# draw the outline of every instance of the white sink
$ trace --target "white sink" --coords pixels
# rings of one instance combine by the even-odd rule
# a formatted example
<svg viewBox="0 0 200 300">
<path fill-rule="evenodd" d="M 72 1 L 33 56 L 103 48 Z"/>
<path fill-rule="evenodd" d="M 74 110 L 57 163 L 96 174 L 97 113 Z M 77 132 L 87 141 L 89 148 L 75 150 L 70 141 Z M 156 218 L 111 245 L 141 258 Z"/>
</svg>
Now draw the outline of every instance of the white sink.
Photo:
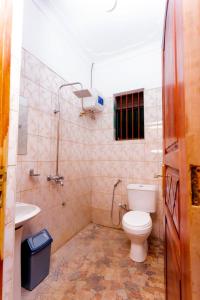
<svg viewBox="0 0 200 300">
<path fill-rule="evenodd" d="M 41 210 L 38 206 L 31 204 L 24 203 L 18 202 L 16 204 L 15 221 L 15 228 L 22 226 L 25 222 L 31 219 L 37 215 Z"/>
</svg>

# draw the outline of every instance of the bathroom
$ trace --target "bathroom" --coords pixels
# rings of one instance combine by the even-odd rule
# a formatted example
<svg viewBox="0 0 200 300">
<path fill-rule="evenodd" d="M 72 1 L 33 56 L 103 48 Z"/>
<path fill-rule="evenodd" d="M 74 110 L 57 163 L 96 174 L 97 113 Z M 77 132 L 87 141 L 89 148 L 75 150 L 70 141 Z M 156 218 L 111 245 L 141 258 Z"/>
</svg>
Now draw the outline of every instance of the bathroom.
<svg viewBox="0 0 200 300">
<path fill-rule="evenodd" d="M 3 256 L 1 281 L 2 281 L 2 300 L 71 299 L 109 299 L 165 299 L 167 294 L 169 299 L 198 299 L 199 287 L 195 265 L 199 251 L 195 242 L 198 238 L 199 231 L 187 242 L 191 248 L 191 276 L 193 298 L 182 298 L 174 288 L 174 294 L 169 287 L 171 283 L 170 278 L 166 288 L 166 274 L 174 274 L 170 268 L 172 259 L 168 247 L 168 214 L 165 207 L 164 197 L 164 189 L 168 182 L 168 178 L 172 178 L 166 190 L 166 195 L 177 197 L 177 172 L 165 168 L 169 160 L 165 157 L 167 138 L 167 110 L 163 103 L 163 35 L 166 18 L 166 0 L 149 1 L 145 0 L 104 0 L 65 0 L 53 1 L 27 0 L 9 1 L 12 5 L 12 15 L 10 86 L 10 115 L 8 137 L 2 149 L 7 149 L 7 177 L 5 201 Z M 21 243 L 45 229 L 51 237 L 50 269 L 48 275 L 32 289 L 26 289 L 21 280 L 21 267 L 24 258 L 21 252 Z M 15 219 L 17 212 L 25 204 L 27 208 L 37 210 L 25 221 Z M 192 206 L 194 219 L 190 227 L 190 232 L 194 232 L 194 226 L 198 225 L 199 208 L 197 202 Z M 174 216 L 178 210 L 174 203 L 173 210 L 173 227 L 182 236 L 181 227 Z M 194 149 L 194 157 L 190 156 L 192 164 L 198 165 L 198 158 Z M 189 287 L 184 287 L 181 295 L 188 295 Z M 180 168 L 180 175 L 184 171 Z"/>
</svg>

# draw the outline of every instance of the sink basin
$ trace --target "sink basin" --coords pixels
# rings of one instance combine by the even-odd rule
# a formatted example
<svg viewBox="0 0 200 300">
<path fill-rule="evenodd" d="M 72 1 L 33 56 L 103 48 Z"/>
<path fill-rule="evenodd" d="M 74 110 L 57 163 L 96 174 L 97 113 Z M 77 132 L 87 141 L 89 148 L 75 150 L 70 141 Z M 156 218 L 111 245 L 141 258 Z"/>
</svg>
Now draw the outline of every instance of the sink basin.
<svg viewBox="0 0 200 300">
<path fill-rule="evenodd" d="M 41 210 L 38 206 L 31 204 L 24 203 L 18 202 L 16 204 L 15 221 L 15 228 L 22 226 L 25 222 L 31 219 L 37 215 Z"/>
</svg>

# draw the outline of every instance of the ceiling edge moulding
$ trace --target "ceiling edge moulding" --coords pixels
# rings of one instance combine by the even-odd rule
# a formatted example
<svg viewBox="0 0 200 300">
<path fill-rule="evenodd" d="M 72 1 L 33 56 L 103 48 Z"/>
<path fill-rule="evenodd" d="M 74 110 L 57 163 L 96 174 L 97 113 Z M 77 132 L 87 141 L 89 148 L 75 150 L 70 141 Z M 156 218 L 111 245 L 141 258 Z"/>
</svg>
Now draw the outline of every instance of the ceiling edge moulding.
<svg viewBox="0 0 200 300">
<path fill-rule="evenodd" d="M 160 42 L 152 42 L 154 43 L 149 43 L 137 48 L 131 50 L 127 52 L 122 53 L 114 56 L 105 58 L 104 60 L 100 60 L 94 63 L 98 66 L 101 66 L 102 64 L 102 68 L 105 64 L 113 63 L 114 61 L 118 61 L 117 62 L 129 60 L 145 54 L 148 53 L 162 50 Z"/>
<path fill-rule="evenodd" d="M 91 58 L 92 56 L 93 58 L 93 60 L 98 63 L 99 62 L 103 62 L 108 60 L 117 58 L 117 57 L 126 55 L 130 54 L 132 57 L 132 53 L 139 51 L 141 50 L 139 49 L 143 49 L 146 47 L 155 43 L 156 39 L 154 38 L 156 35 L 157 34 L 153 35 L 153 33 L 149 38 L 142 42 L 134 45 L 134 46 L 124 48 L 120 50 L 118 50 L 111 52 L 95 52 L 95 55 L 94 52 L 92 50 L 87 48 L 87 52 Z M 157 42 L 159 43 L 159 46 L 158 46 L 161 50 L 161 42 Z"/>
<path fill-rule="evenodd" d="M 82 46 L 80 46 L 76 39 L 73 36 L 69 30 L 67 30 L 68 34 L 67 36 L 66 31 L 66 30 L 63 25 L 60 21 L 59 17 L 57 17 L 54 4 L 52 7 L 52 2 L 50 1 L 45 2 L 40 0 L 32 0 L 32 2 L 35 6 L 40 12 L 45 17 L 49 20 L 48 21 L 57 27 L 62 38 L 65 37 L 64 39 L 69 47 L 74 51 L 76 51 L 78 55 L 80 55 L 86 62 L 91 64 L 92 63 L 92 59 L 90 58 L 88 54 Z M 71 43 L 69 43 L 69 36 L 71 40 Z M 72 47 L 71 44 L 75 46 L 76 47 Z"/>
</svg>

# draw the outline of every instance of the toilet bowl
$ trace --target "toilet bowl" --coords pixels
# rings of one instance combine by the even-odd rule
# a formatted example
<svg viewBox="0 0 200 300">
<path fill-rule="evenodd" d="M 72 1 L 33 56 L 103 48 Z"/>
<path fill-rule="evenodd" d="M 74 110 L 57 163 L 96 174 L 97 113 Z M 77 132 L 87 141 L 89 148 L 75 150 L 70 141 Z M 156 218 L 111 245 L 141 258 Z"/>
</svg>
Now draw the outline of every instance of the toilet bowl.
<svg viewBox="0 0 200 300">
<path fill-rule="evenodd" d="M 152 221 L 149 213 L 138 211 L 131 211 L 126 213 L 123 217 L 122 221 L 122 225 L 124 230 L 131 242 L 130 257 L 133 261 L 139 262 L 143 262 L 146 259 L 148 250 L 148 246 L 147 239 L 149 236 L 151 232 L 152 228 Z"/>
<path fill-rule="evenodd" d="M 129 212 L 125 213 L 122 219 L 122 226 L 124 230 L 131 242 L 130 257 L 133 261 L 142 262 L 146 259 L 148 250 L 148 245 L 147 240 L 152 230 L 152 221 L 150 213 L 156 213 L 156 207 L 157 189 L 156 185 L 140 184 L 129 184 L 127 187 L 128 194 L 128 198 Z"/>
</svg>

